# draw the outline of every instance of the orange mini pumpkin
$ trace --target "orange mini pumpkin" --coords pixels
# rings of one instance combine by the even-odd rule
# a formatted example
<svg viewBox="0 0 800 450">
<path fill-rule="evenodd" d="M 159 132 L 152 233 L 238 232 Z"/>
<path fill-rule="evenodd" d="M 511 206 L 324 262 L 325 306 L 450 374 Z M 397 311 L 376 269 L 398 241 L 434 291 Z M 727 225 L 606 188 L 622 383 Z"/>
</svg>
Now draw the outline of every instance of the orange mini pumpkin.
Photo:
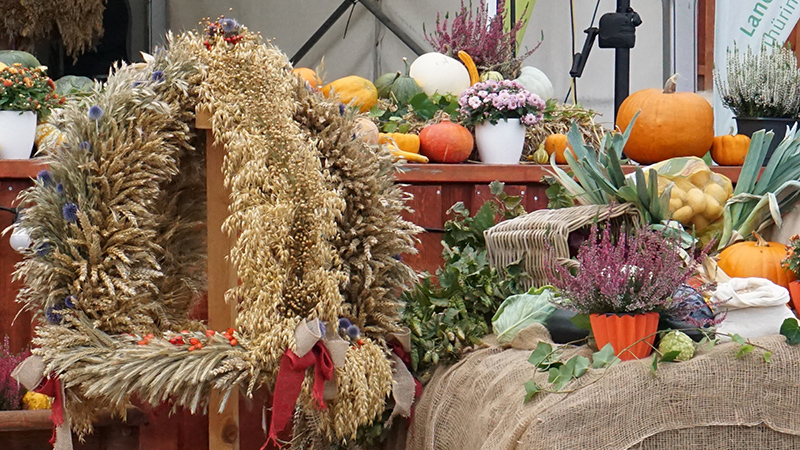
<svg viewBox="0 0 800 450">
<path fill-rule="evenodd" d="M 728 276 L 741 278 L 754 277 L 766 278 L 776 284 L 788 288 L 790 282 L 794 280 L 793 275 L 780 264 L 787 252 L 787 247 L 781 243 L 765 241 L 759 234 L 753 231 L 756 241 L 740 242 L 725 248 L 719 255 L 718 265 Z"/>
<path fill-rule="evenodd" d="M 718 136 L 714 137 L 711 152 L 712 159 L 719 165 L 724 166 L 743 166 L 750 144 L 750 139 L 747 135 L 738 134 L 732 135 Z"/>
<path fill-rule="evenodd" d="M 474 140 L 472 135 L 469 130 L 461 125 L 446 120 L 436 124 L 432 124 L 425 127 L 420 133 L 420 153 L 428 157 L 431 161 L 439 163 L 460 163 L 466 160 L 472 152 L 474 144 Z"/>
<path fill-rule="evenodd" d="M 575 156 L 574 150 L 569 143 L 566 135 L 558 133 L 549 135 L 546 139 L 544 148 L 550 156 L 555 152 L 555 160 L 557 164 L 567 164 L 567 161 L 565 157 L 565 152 L 568 147 L 573 156 Z"/>
<path fill-rule="evenodd" d="M 322 85 L 322 81 L 315 71 L 309 68 L 300 67 L 292 70 L 293 74 L 305 80 L 314 89 L 318 89 Z"/>
<path fill-rule="evenodd" d="M 714 136 L 712 107 L 701 95 L 688 92 L 675 92 L 677 76 L 672 76 L 666 83 L 663 89 L 648 89 L 637 91 L 624 100 L 619 109 L 616 124 L 620 130 L 626 130 L 634 116 L 639 113 L 624 149 L 625 154 L 631 159 L 642 164 L 651 164 L 674 157 L 691 156 L 701 157 L 710 150 Z"/>
</svg>

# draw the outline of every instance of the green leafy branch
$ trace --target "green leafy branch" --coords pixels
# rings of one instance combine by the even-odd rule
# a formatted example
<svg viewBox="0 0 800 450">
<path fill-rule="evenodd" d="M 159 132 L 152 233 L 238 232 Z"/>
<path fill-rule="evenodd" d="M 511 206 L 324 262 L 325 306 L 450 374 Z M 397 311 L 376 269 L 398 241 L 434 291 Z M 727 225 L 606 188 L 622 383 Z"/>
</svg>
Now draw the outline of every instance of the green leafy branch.
<svg viewBox="0 0 800 450">
<path fill-rule="evenodd" d="M 432 120 L 438 111 L 442 111 L 451 116 L 455 116 L 459 107 L 457 97 L 449 94 L 443 95 L 436 93 L 430 96 L 424 93 L 419 93 L 410 99 L 407 105 L 399 105 L 393 104 L 389 106 L 378 105 L 372 108 L 369 113 L 369 117 L 378 121 L 380 131 L 387 133 L 397 132 L 402 133 L 408 132 L 412 124 L 408 122 L 407 117 L 410 113 L 416 118 L 422 121 Z"/>
<path fill-rule="evenodd" d="M 525 383 L 525 402 L 530 401 L 538 392 L 568 394 L 597 382 L 606 375 L 606 371 L 590 382 L 577 389 L 568 390 L 564 389 L 569 382 L 585 375 L 589 368 L 600 369 L 607 369 L 619 363 L 620 359 L 616 357 L 613 347 L 609 343 L 598 351 L 593 353 L 591 358 L 576 354 L 565 362 L 559 359 L 561 348 L 546 342 L 539 342 L 531 354 L 528 361 L 540 371 L 548 373 L 548 382 L 552 387 L 543 386 L 531 379 Z M 739 346 L 735 354 L 735 359 L 740 359 L 758 349 L 763 350 L 762 357 L 765 363 L 771 363 L 772 354 L 770 349 L 742 337 L 738 334 L 723 333 L 694 328 L 684 328 L 677 331 L 701 331 L 705 335 L 696 345 L 696 351 L 715 346 L 719 341 L 718 336 L 726 336 Z M 783 323 L 780 329 L 780 334 L 785 336 L 789 345 L 800 345 L 800 325 L 796 319 L 788 318 Z M 655 376 L 660 362 L 676 362 L 676 358 L 680 355 L 681 351 L 671 351 L 663 353 L 649 342 L 654 352 L 650 368 L 651 373 Z M 636 341 L 621 351 L 623 353 L 641 342 L 646 342 L 650 337 L 673 330 L 660 330 Z M 563 345 L 570 345 L 580 341 Z"/>
</svg>

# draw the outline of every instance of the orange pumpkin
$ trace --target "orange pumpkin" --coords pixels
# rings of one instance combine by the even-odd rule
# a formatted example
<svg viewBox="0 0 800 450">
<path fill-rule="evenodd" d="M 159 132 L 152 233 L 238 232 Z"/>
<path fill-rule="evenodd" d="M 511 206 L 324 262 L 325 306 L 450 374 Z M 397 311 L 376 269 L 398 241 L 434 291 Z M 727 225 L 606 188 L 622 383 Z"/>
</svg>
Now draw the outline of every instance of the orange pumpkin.
<svg viewBox="0 0 800 450">
<path fill-rule="evenodd" d="M 555 160 L 557 164 L 567 164 L 567 161 L 565 157 L 565 152 L 568 147 L 573 156 L 575 156 L 574 150 L 569 143 L 566 135 L 558 133 L 556 134 L 551 134 L 546 138 L 544 147 L 548 154 L 551 155 L 555 152 Z"/>
<path fill-rule="evenodd" d="M 779 243 L 765 241 L 758 233 L 753 232 L 756 242 L 740 242 L 725 248 L 719 255 L 718 265 L 728 276 L 741 278 L 754 277 L 765 278 L 788 289 L 789 283 L 795 279 L 791 273 L 782 267 L 781 263 L 787 252 L 787 247 Z"/>
<path fill-rule="evenodd" d="M 428 157 L 431 161 L 439 163 L 460 163 L 466 160 L 472 152 L 474 145 L 474 140 L 472 135 L 469 130 L 461 125 L 446 120 L 439 123 L 426 126 L 420 133 L 420 154 Z"/>
<path fill-rule="evenodd" d="M 663 89 L 645 89 L 634 93 L 624 100 L 618 111 L 616 125 L 621 130 L 626 130 L 634 116 L 639 113 L 624 149 L 625 154 L 633 160 L 642 164 L 650 164 L 675 157 L 690 156 L 702 157 L 711 148 L 714 136 L 712 107 L 703 97 L 694 93 L 675 91 L 677 76 L 672 76 L 666 83 Z"/>
<path fill-rule="evenodd" d="M 411 153 L 419 153 L 420 149 L 420 139 L 418 135 L 410 133 L 379 133 L 379 143 L 382 144 L 394 143 L 401 150 Z"/>
<path fill-rule="evenodd" d="M 724 166 L 743 166 L 750 144 L 750 137 L 740 134 L 736 135 L 732 135 L 718 136 L 714 137 L 711 152 L 712 159 L 719 165 Z"/>
<path fill-rule="evenodd" d="M 292 70 L 293 74 L 305 80 L 314 89 L 318 89 L 322 85 L 322 81 L 315 71 L 309 68 L 300 67 Z"/>
</svg>

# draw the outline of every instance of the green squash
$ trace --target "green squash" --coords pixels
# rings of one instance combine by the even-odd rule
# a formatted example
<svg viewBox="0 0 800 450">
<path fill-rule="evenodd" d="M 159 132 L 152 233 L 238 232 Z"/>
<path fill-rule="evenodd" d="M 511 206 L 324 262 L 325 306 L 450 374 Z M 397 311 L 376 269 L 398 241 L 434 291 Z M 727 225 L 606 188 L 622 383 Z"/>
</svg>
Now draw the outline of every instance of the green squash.
<svg viewBox="0 0 800 450">
<path fill-rule="evenodd" d="M 383 74 L 374 81 L 374 84 L 378 92 L 379 99 L 380 98 L 388 99 L 390 96 L 390 89 L 395 80 L 401 76 L 400 71 Z"/>
<path fill-rule="evenodd" d="M 403 58 L 406 70 L 404 75 L 399 72 L 385 74 L 381 76 L 375 81 L 375 85 L 378 90 L 378 96 L 381 98 L 386 98 L 391 100 L 399 106 L 405 105 L 416 95 L 424 91 L 415 80 L 409 76 L 409 63 L 407 58 Z"/>
<path fill-rule="evenodd" d="M 42 64 L 31 54 L 23 51 L 13 50 L 0 50 L 0 62 L 8 66 L 12 66 L 15 63 L 20 63 L 23 67 L 32 68 L 38 67 Z"/>
<path fill-rule="evenodd" d="M 409 63 L 407 58 L 403 58 L 405 65 L 405 75 L 402 75 L 393 82 L 390 88 L 390 98 L 399 105 L 406 105 L 415 96 L 423 92 L 423 91 L 419 84 L 409 74 Z"/>
</svg>

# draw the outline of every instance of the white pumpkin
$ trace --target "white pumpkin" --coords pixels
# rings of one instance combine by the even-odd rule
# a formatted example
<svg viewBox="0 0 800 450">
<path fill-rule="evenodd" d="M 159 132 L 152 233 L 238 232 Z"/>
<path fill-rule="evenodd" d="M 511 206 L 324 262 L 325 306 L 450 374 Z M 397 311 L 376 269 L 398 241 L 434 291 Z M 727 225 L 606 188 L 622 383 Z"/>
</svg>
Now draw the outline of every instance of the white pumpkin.
<svg viewBox="0 0 800 450">
<path fill-rule="evenodd" d="M 547 100 L 554 97 L 554 89 L 551 82 L 544 72 L 534 67 L 526 66 L 520 70 L 520 76 L 515 80 L 524 86 L 527 90 L 537 95 L 544 100 Z"/>
<path fill-rule="evenodd" d="M 437 52 L 430 52 L 420 56 L 411 64 L 409 74 L 419 85 L 427 95 L 431 95 L 437 92 L 440 94 L 449 94 L 458 95 L 470 86 L 470 79 L 468 71 L 464 65 L 459 61 Z"/>
</svg>

